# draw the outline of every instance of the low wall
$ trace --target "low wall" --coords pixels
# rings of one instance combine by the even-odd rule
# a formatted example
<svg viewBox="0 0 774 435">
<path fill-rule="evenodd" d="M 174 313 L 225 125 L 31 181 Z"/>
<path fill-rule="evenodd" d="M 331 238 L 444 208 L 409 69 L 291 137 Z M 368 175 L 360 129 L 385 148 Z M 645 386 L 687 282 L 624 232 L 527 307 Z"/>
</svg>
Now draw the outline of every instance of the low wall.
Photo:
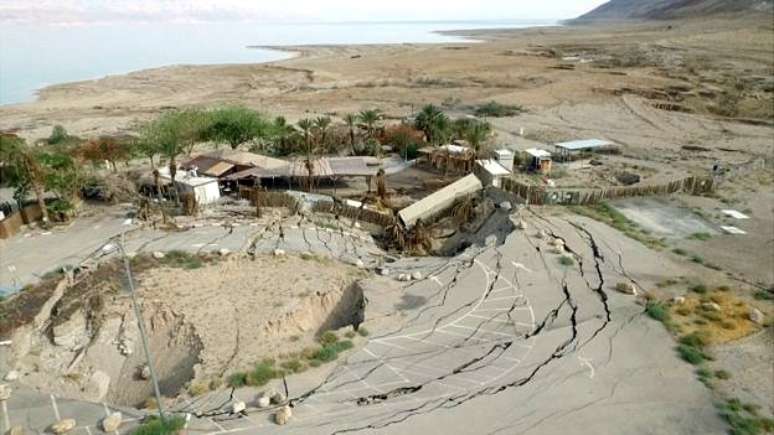
<svg viewBox="0 0 774 435">
<path fill-rule="evenodd" d="M 295 197 L 283 192 L 279 192 L 265 191 L 252 188 L 240 187 L 239 192 L 240 198 L 249 200 L 251 204 L 263 207 L 282 207 L 287 208 L 292 211 L 298 210 L 300 205 Z"/>
<path fill-rule="evenodd" d="M 619 198 L 640 196 L 666 195 L 678 192 L 683 192 L 695 195 L 703 194 L 713 191 L 715 186 L 714 179 L 709 177 L 695 177 L 694 176 L 666 183 L 653 185 L 617 187 L 598 189 L 568 188 L 554 188 L 543 186 L 526 184 L 509 178 L 502 181 L 502 189 L 513 193 L 533 205 L 586 205 Z"/>
<path fill-rule="evenodd" d="M 320 201 L 315 204 L 312 209 L 315 212 L 336 214 L 350 219 L 357 220 L 374 224 L 384 227 L 390 226 L 394 223 L 394 219 L 391 215 L 364 208 L 355 207 L 343 204 L 325 201 L 325 202 Z"/>
</svg>

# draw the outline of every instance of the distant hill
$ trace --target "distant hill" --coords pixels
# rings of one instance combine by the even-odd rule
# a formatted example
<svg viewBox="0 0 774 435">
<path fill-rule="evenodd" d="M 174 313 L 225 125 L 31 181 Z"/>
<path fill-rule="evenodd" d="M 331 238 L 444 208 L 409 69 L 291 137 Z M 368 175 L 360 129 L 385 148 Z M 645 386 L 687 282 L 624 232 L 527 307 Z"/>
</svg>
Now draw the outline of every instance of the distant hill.
<svg viewBox="0 0 774 435">
<path fill-rule="evenodd" d="M 774 0 L 610 0 L 610 1 L 579 17 L 575 21 L 581 22 L 588 21 L 609 21 L 633 19 L 647 20 L 652 19 L 658 20 L 701 17 L 713 15 L 726 14 L 772 13 L 774 9 Z"/>
</svg>

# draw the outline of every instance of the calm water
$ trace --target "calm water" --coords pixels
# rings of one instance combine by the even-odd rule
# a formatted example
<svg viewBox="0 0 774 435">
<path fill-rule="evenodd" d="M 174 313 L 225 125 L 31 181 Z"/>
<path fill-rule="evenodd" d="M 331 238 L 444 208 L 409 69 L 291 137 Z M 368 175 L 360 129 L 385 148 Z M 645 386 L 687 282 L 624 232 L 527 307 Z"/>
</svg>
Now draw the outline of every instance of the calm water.
<svg viewBox="0 0 774 435">
<path fill-rule="evenodd" d="M 182 24 L 159 23 L 80 27 L 15 25 L 0 22 L 0 104 L 10 104 L 34 100 L 37 89 L 53 84 L 90 79 L 142 69 L 179 64 L 252 63 L 273 61 L 288 57 L 287 53 L 264 49 L 249 49 L 249 45 L 353 44 L 414 42 L 418 43 L 459 41 L 460 39 L 433 33 L 434 31 L 478 28 L 527 27 L 555 24 L 547 21 L 510 21 L 378 23 L 295 24 L 266 24 L 245 22 Z"/>
</svg>

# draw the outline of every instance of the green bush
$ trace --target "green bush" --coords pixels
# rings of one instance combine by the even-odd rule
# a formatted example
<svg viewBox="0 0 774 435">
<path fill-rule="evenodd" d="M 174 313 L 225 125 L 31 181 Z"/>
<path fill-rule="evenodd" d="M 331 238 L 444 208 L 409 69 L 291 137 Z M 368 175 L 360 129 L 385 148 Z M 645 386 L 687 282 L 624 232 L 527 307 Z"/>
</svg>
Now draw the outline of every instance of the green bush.
<svg viewBox="0 0 774 435">
<path fill-rule="evenodd" d="M 704 232 L 697 232 L 699 233 L 694 233 L 688 238 L 696 240 L 704 241 L 708 240 L 712 238 L 712 235 L 708 233 Z"/>
<path fill-rule="evenodd" d="M 730 372 L 720 369 L 722 370 L 716 370 L 714 374 L 716 378 L 723 380 L 727 380 L 731 378 L 731 376 Z"/>
<path fill-rule="evenodd" d="M 371 334 L 370 333 L 366 328 L 361 326 L 360 328 L 359 326 L 357 333 L 362 337 L 366 337 Z"/>
<path fill-rule="evenodd" d="M 571 266 L 575 263 L 574 262 L 573 258 L 567 255 L 562 255 L 564 256 L 559 257 L 559 263 L 564 266 Z"/>
<path fill-rule="evenodd" d="M 519 105 L 509 105 L 503 104 L 493 101 L 477 106 L 474 112 L 477 117 L 508 117 L 515 116 L 523 112 L 524 108 Z"/>
<path fill-rule="evenodd" d="M 326 346 L 319 349 L 314 355 L 313 359 L 323 362 L 329 362 L 334 360 L 338 358 L 338 353 L 332 346 Z"/>
<path fill-rule="evenodd" d="M 229 376 L 227 383 L 230 387 L 234 388 L 238 388 L 247 385 L 247 374 L 243 372 L 237 372 Z"/>
<path fill-rule="evenodd" d="M 706 294 L 708 290 L 706 286 L 703 284 L 697 284 L 693 286 L 692 286 L 690 290 L 698 294 Z"/>
<path fill-rule="evenodd" d="M 256 364 L 255 368 L 247 374 L 247 385 L 254 386 L 263 386 L 271 380 L 278 376 L 278 372 L 272 365 L 262 362 L 257 364 Z"/>
<path fill-rule="evenodd" d="M 756 406 L 749 404 L 744 404 L 737 399 L 729 399 L 724 403 L 717 406 L 720 412 L 720 415 L 724 418 L 731 428 L 729 432 L 733 435 L 757 435 L 774 431 L 774 420 L 767 418 L 758 417 Z"/>
<path fill-rule="evenodd" d="M 694 347 L 683 344 L 680 344 L 677 349 L 678 353 L 683 360 L 693 365 L 698 365 L 704 362 L 706 358 L 704 354 L 698 349 Z"/>
<path fill-rule="evenodd" d="M 699 349 L 703 349 L 706 345 L 706 339 L 700 334 L 694 331 L 694 333 L 681 337 L 679 341 L 681 344 Z"/>
<path fill-rule="evenodd" d="M 345 340 L 337 342 L 331 345 L 331 347 L 335 349 L 337 353 L 339 353 L 350 349 L 354 346 L 352 342 L 349 340 Z"/>
<path fill-rule="evenodd" d="M 324 331 L 320 336 L 318 340 L 323 346 L 325 346 L 330 345 L 335 343 L 339 340 L 336 334 L 332 331 Z"/>
<path fill-rule="evenodd" d="M 648 316 L 655 320 L 666 323 L 670 320 L 670 315 L 666 307 L 662 303 L 658 302 L 652 302 L 652 301 L 647 304 L 646 308 L 646 312 Z"/>
<path fill-rule="evenodd" d="M 294 373 L 298 373 L 304 371 L 305 367 L 303 363 L 298 360 L 290 360 L 281 363 L 280 366 L 290 372 Z"/>
<path fill-rule="evenodd" d="M 672 252 L 678 255 L 684 256 L 688 254 L 689 253 L 685 250 L 681 248 L 674 248 Z"/>
<path fill-rule="evenodd" d="M 171 267 L 189 269 L 196 269 L 203 266 L 203 262 L 201 258 L 194 254 L 178 250 L 174 250 L 166 253 L 163 258 L 159 260 L 162 264 Z"/>
<path fill-rule="evenodd" d="M 131 433 L 134 435 L 160 435 L 175 434 L 184 427 L 185 423 L 184 417 L 176 416 L 167 416 L 163 421 L 157 417 L 153 416 L 148 419 L 148 420 L 138 427 Z"/>
</svg>

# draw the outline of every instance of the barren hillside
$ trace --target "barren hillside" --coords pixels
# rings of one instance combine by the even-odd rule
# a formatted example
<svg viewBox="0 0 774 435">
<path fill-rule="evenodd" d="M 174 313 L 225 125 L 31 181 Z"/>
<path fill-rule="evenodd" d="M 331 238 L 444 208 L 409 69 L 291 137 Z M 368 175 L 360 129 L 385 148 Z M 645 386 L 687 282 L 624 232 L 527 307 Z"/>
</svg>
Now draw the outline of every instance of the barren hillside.
<svg viewBox="0 0 774 435">
<path fill-rule="evenodd" d="M 611 0 L 588 13 L 578 18 L 578 21 L 588 21 L 634 19 L 668 19 L 700 17 L 718 14 L 771 14 L 774 6 L 774 0 Z"/>
</svg>

